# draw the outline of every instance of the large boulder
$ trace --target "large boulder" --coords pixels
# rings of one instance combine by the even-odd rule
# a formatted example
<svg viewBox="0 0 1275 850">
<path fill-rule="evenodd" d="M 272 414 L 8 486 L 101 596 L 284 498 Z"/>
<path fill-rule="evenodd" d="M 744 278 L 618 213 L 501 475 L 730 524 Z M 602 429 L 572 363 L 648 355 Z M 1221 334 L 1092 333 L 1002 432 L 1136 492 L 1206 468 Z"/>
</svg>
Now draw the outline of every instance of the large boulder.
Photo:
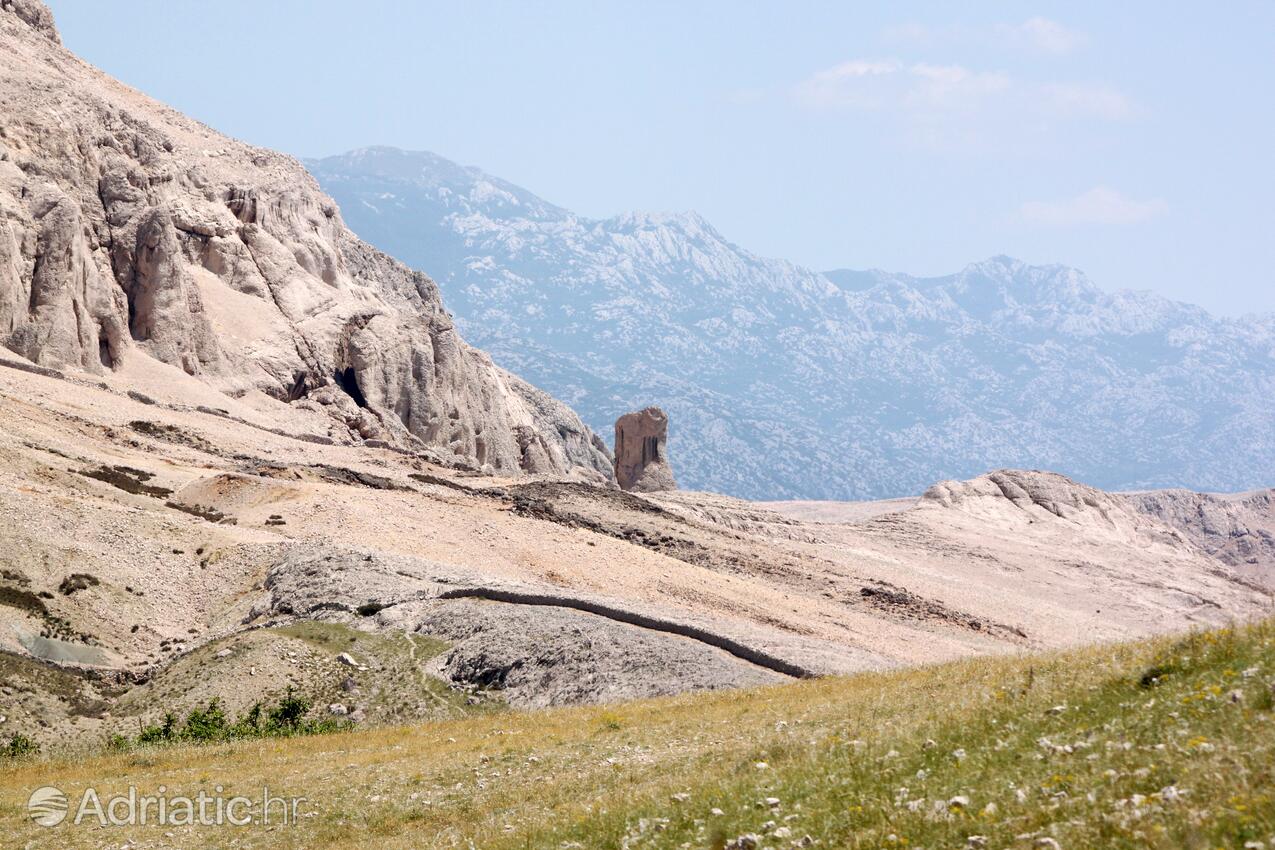
<svg viewBox="0 0 1275 850">
<path fill-rule="evenodd" d="M 643 492 L 674 491 L 677 487 L 667 456 L 668 416 L 659 407 L 649 407 L 643 410 L 626 414 L 615 422 L 615 476 L 622 489 Z"/>
</svg>

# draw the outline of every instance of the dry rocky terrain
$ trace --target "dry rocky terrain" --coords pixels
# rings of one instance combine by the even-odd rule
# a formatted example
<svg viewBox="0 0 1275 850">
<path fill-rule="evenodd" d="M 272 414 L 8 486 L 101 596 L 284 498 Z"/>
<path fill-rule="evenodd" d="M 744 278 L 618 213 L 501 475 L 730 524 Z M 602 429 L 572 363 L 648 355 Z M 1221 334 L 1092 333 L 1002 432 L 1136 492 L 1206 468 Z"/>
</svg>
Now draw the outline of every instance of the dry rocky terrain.
<svg viewBox="0 0 1275 850">
<path fill-rule="evenodd" d="M 25 730 L 46 741 L 84 740 L 219 696 L 236 710 L 292 685 L 361 722 L 384 722 L 514 706 L 606 701 L 693 689 L 728 687 L 1124 638 L 1257 616 L 1270 609 L 1269 565 L 1233 566 L 1193 540 L 1192 525 L 1173 526 L 1131 497 L 1103 493 L 1049 473 L 1002 471 L 972 481 L 940 483 L 916 501 L 831 508 L 761 505 L 703 492 L 627 493 L 608 486 L 549 476 L 498 477 L 433 462 L 428 455 L 381 446 L 316 444 L 285 404 L 227 399 L 225 413 L 207 406 L 203 381 L 173 371 L 164 400 L 150 399 L 116 376 L 59 375 L 7 358 L 0 370 L 0 661 L 5 667 L 1 730 Z"/>
<path fill-rule="evenodd" d="M 234 711 L 295 686 L 334 716 L 375 724 L 520 706 L 609 701 L 1111 640 L 1259 616 L 1270 610 L 1270 494 L 1235 500 L 1186 494 L 1115 496 L 1049 473 L 1008 470 L 935 486 L 917 500 L 853 506 L 765 505 L 696 491 L 624 492 L 615 486 L 609 452 L 568 407 L 502 370 L 458 338 L 431 280 L 358 241 L 294 159 L 234 142 L 103 75 L 61 47 L 46 8 L 33 0 L 10 0 L 0 12 L 0 377 L 0 735 L 21 730 L 47 744 L 95 740 L 219 696 Z"/>
</svg>

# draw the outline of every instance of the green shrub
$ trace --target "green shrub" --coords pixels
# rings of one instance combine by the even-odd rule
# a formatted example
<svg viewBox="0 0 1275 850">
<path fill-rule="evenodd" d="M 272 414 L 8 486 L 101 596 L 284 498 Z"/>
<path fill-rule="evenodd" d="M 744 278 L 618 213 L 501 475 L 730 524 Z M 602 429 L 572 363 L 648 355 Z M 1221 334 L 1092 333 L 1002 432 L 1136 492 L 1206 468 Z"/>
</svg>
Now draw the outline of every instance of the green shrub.
<svg viewBox="0 0 1275 850">
<path fill-rule="evenodd" d="M 290 686 L 277 706 L 269 714 L 270 727 L 283 734 L 291 734 L 301 729 L 305 721 L 305 715 L 310 711 L 310 702 L 304 698 L 297 695 Z"/>
<path fill-rule="evenodd" d="M 211 699 L 206 706 L 192 709 L 182 721 L 174 711 L 166 712 L 161 723 L 143 728 L 136 738 L 137 744 L 207 743 L 238 739 L 293 736 L 332 733 L 348 727 L 348 722 L 331 719 L 313 719 L 308 716 L 313 704 L 289 687 L 276 704 L 267 710 L 260 701 L 232 722 L 217 698 Z M 108 748 L 122 750 L 132 745 L 129 739 L 121 735 L 113 735 L 108 741 Z"/>
<path fill-rule="evenodd" d="M 195 742 L 204 742 L 222 740 L 226 738 L 229 730 L 229 724 L 218 698 L 212 698 L 205 709 L 195 709 L 187 717 L 181 736 L 183 740 Z"/>
<path fill-rule="evenodd" d="M 9 759 L 19 759 L 33 757 L 39 753 L 39 746 L 34 740 L 21 733 L 14 733 L 6 745 L 0 746 L 0 758 Z"/>
<path fill-rule="evenodd" d="M 248 738 L 261 737 L 263 732 L 262 721 L 263 705 L 257 701 L 244 715 L 239 718 L 231 728 L 229 736 L 233 738 Z"/>
<path fill-rule="evenodd" d="M 178 740 L 177 727 L 177 715 L 170 710 L 164 716 L 162 723 L 157 726 L 150 726 L 143 729 L 138 736 L 138 742 L 143 744 L 166 743 Z"/>
</svg>

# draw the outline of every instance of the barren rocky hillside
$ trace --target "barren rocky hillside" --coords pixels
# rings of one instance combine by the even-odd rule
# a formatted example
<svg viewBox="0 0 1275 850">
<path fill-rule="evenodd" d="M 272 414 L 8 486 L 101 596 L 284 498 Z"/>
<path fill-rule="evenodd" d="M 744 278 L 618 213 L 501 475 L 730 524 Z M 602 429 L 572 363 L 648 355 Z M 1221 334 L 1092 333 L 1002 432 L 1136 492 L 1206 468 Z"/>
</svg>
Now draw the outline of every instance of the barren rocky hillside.
<svg viewBox="0 0 1275 850">
<path fill-rule="evenodd" d="M 218 695 L 235 710 L 292 685 L 361 722 L 397 722 L 491 708 L 603 701 L 1124 638 L 1257 616 L 1270 608 L 1270 591 L 1131 502 L 1048 473 L 1009 470 L 934 487 L 921 499 L 855 506 L 776 509 L 723 496 L 681 491 L 640 495 L 563 477 L 488 476 L 378 445 L 326 445 L 259 419 L 251 409 L 220 410 L 188 400 L 151 399 L 93 378 L 0 362 L 0 649 L 7 728 L 27 730 L 47 741 L 83 740 Z"/>
<path fill-rule="evenodd" d="M 35 0 L 23 0 L 0 13 L 0 344 L 35 363 L 140 381 L 182 382 L 187 376 L 260 406 L 289 404 L 313 412 L 321 435 L 342 442 L 372 438 L 407 447 L 429 447 L 496 471 L 563 472 L 575 467 L 610 476 L 605 448 L 568 408 L 498 367 L 460 338 L 432 280 L 361 242 L 346 228 L 335 205 L 293 158 L 228 139 L 104 75 L 61 47 L 47 10 Z"/>
</svg>

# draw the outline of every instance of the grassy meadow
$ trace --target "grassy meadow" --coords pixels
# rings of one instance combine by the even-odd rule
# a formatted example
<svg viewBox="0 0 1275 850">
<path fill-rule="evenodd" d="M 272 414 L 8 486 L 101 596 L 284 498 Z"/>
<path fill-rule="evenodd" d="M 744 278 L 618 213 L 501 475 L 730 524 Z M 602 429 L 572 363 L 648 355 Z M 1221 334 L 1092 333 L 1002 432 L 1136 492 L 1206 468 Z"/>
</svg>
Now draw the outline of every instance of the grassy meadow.
<svg viewBox="0 0 1275 850">
<path fill-rule="evenodd" d="M 892 848 L 1275 848 L 1275 621 L 1229 629 L 1038 656 L 976 659 L 918 669 L 816 680 L 747 691 L 705 693 L 599 707 L 488 714 L 407 727 L 389 727 L 310 737 L 135 749 L 120 753 L 0 762 L 0 823 L 8 846 L 38 848 L 414 848 Z M 92 786 L 103 800 L 134 785 L 140 794 L 190 794 L 221 786 L 223 795 L 305 796 L 296 824 L 99 826 L 98 822 L 41 827 L 27 817 L 27 797 L 46 784 L 67 792 L 73 811 L 84 789 Z"/>
</svg>

